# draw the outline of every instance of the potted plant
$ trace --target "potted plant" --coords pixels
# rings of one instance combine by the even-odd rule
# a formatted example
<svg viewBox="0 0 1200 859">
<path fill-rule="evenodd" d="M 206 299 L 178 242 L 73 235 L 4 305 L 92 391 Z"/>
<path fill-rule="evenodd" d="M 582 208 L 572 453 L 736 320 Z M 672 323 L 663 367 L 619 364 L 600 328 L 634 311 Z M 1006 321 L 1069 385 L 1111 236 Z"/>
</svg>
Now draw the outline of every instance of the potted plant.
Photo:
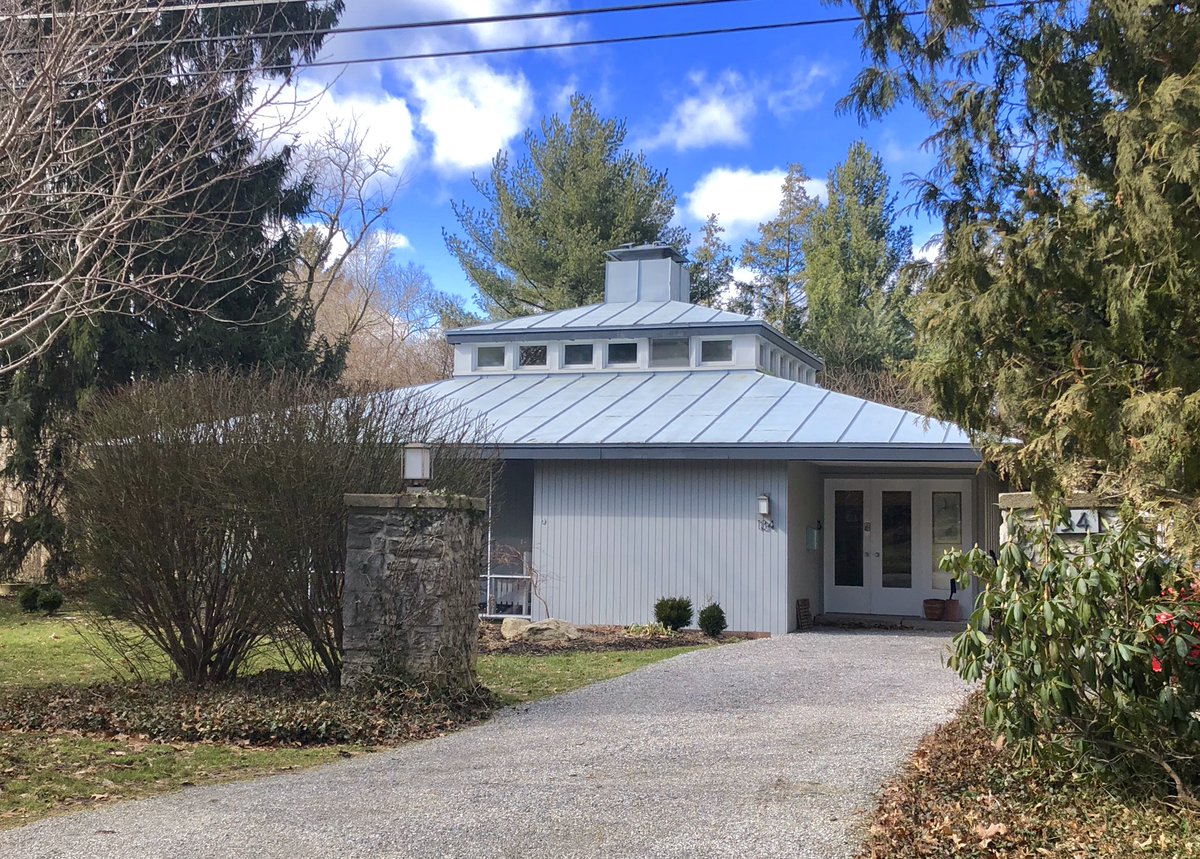
<svg viewBox="0 0 1200 859">
<path fill-rule="evenodd" d="M 944 613 L 946 600 L 935 598 L 930 598 L 923 601 L 924 616 L 926 620 L 931 620 L 936 621 L 942 619 Z"/>
<path fill-rule="evenodd" d="M 950 584 L 950 597 L 944 601 L 944 609 L 942 615 L 943 620 L 951 622 L 960 622 L 962 618 L 960 601 L 954 597 L 958 590 L 956 579 L 951 579 Z"/>
</svg>

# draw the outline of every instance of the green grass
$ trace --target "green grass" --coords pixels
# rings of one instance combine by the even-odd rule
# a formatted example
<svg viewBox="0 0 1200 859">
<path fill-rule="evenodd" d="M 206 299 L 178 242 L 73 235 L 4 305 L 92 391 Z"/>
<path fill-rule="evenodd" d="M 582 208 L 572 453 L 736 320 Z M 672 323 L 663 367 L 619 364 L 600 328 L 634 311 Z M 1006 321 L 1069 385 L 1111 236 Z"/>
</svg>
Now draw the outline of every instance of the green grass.
<svg viewBox="0 0 1200 859">
<path fill-rule="evenodd" d="M 653 663 L 698 648 L 692 647 L 678 647 L 635 651 L 583 652 L 536 656 L 490 655 L 479 657 L 477 668 L 479 679 L 506 704 L 513 705 L 542 699 L 600 681 L 613 678 Z"/>
<path fill-rule="evenodd" d="M 25 824 L 36 819 L 100 803 L 147 796 L 198 784 L 226 781 L 242 777 L 261 776 L 319 764 L 362 752 L 362 747 L 250 748 L 211 744 L 157 744 L 124 739 L 105 740 L 72 735 L 0 732 L 0 829 Z"/>
<path fill-rule="evenodd" d="M 0 732 L 0 829 L 29 823 L 39 818 L 105 802 L 146 796 L 195 785 L 270 774 L 324 763 L 367 751 L 366 747 L 250 748 L 224 744 L 154 743 L 128 738 L 105 739 L 67 734 Z M 65 606 L 61 617 L 21 614 L 15 599 L 0 599 L 0 691 L 17 686 L 95 683 L 114 679 L 114 672 L 84 641 L 81 622 L 71 619 L 71 604 Z M 478 677 L 506 705 L 530 702 L 618 676 L 693 648 L 681 648 L 619 652 L 583 652 L 539 656 L 481 655 L 478 660 Z M 276 667 L 268 651 L 257 658 L 260 667 Z M 168 676 L 165 662 L 160 676 Z"/>
</svg>

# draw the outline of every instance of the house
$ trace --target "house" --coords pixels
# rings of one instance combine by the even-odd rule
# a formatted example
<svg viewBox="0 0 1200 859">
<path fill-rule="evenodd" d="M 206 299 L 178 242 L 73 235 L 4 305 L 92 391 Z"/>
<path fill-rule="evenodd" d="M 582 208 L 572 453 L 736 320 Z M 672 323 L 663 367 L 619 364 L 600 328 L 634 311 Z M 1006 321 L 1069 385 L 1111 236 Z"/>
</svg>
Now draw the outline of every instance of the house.
<svg viewBox="0 0 1200 859">
<path fill-rule="evenodd" d="M 506 463 L 495 490 L 490 539 L 496 548 L 479 589 L 483 616 L 561 617 L 580 624 L 646 623 L 659 596 L 689 596 L 697 607 L 712 599 L 722 604 L 732 629 L 784 633 L 796 628 L 799 599 L 813 612 L 919 616 L 924 598 L 949 596 L 949 579 L 935 568 L 944 549 L 992 542 L 999 529 L 996 480 L 979 468 L 979 455 L 960 428 L 881 404 L 826 390 L 816 384 L 822 361 L 759 319 L 691 304 L 685 259 L 669 246 L 651 245 L 609 251 L 604 303 L 488 323 L 447 332 L 455 353 L 453 377 L 421 388 L 430 398 L 483 417 Z"/>
</svg>

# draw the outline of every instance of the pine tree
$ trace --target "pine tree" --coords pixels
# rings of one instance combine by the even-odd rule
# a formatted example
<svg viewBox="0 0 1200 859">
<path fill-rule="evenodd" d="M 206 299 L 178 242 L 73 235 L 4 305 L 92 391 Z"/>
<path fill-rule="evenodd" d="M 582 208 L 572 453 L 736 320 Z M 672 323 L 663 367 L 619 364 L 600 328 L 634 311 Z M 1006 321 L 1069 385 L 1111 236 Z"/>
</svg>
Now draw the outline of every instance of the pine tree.
<svg viewBox="0 0 1200 859">
<path fill-rule="evenodd" d="M 941 130 L 929 142 L 940 163 L 923 188 L 922 201 L 944 224 L 943 254 L 920 296 L 917 376 L 937 400 L 939 414 L 974 430 L 991 458 L 1018 479 L 1050 493 L 1066 485 L 1119 493 L 1149 510 L 1168 509 L 1194 526 L 1200 515 L 1200 258 L 1200 165 L 1195 134 L 1200 124 L 1200 29 L 1191 6 L 1094 0 L 986 10 L 976 4 L 930 4 L 921 19 L 909 18 L 907 3 L 854 0 L 864 16 L 864 42 L 871 65 L 860 74 L 848 105 L 866 116 L 880 116 L 908 98 Z"/>
<path fill-rule="evenodd" d="M 489 178 L 472 180 L 485 205 L 478 209 L 459 201 L 453 208 L 463 234 L 443 234 L 447 245 L 494 315 L 511 316 L 578 306 L 599 301 L 603 298 L 605 251 L 626 243 L 666 242 L 680 248 L 688 245 L 685 231 L 668 225 L 674 213 L 675 196 L 664 174 L 649 167 L 643 155 L 625 150 L 626 127 L 622 121 L 600 117 L 586 96 L 574 95 L 567 119 L 552 114 L 541 122 L 539 135 L 532 130 L 525 135 L 526 153 L 515 160 L 507 150 L 496 156 Z"/>
<path fill-rule="evenodd" d="M 708 216 L 702 231 L 700 244 L 692 254 L 690 270 L 691 299 L 693 303 L 714 307 L 720 307 L 731 298 L 729 294 L 734 286 L 734 261 L 730 245 L 721 238 L 724 228 L 720 226 L 716 214 Z"/>
<path fill-rule="evenodd" d="M 236 214 L 223 234 L 153 234 L 154 225 L 138 225 L 112 253 L 158 274 L 178 270 L 193 254 L 192 241 L 218 241 L 228 259 L 244 261 L 230 268 L 231 278 L 181 278 L 173 285 L 174 302 L 123 292 L 117 311 L 69 321 L 47 351 L 0 379 L 0 421 L 5 441 L 3 477 L 20 492 L 22 508 L 6 518 L 0 572 L 14 573 L 37 544 L 49 550 L 49 575 L 64 574 L 72 564 L 61 514 L 66 473 L 75 457 L 73 416 L 90 398 L 129 382 L 218 367 L 236 369 L 265 367 L 330 376 L 340 372 L 345 346 L 314 340 L 312 309 L 296 302 L 283 281 L 296 252 L 292 236 L 284 227 L 304 214 L 308 190 L 289 184 L 289 150 L 261 155 L 250 131 L 224 135 L 231 144 L 208 159 L 209 175 L 195 177 L 195 193 L 177 196 L 178 205 Z M 255 53 L 259 63 L 287 69 L 297 56 L 310 56 L 320 47 L 322 31 L 335 24 L 342 3 L 329 3 L 280 3 L 278 10 L 258 8 L 226 9 L 196 19 L 193 40 L 182 40 L 131 69 L 114 60 L 113 74 L 127 77 L 121 89 L 130 104 L 161 100 L 164 117 L 171 117 L 170 101 L 189 85 L 189 76 L 166 74 L 190 63 L 216 73 L 228 67 L 228 85 L 194 121 L 244 128 L 255 81 L 245 71 Z M 185 146 L 193 138 L 166 120 L 158 138 L 142 140 L 143 146 Z M 14 267 L 0 273 L 6 295 L 20 296 L 22 282 L 35 279 L 33 270 Z M 93 121 L 119 124 L 123 105 L 116 101 L 101 106 Z M 103 158 L 71 167 L 82 172 L 113 169 Z M 159 19 L 168 33 L 177 26 L 166 14 Z M 256 36 L 291 28 L 296 36 Z M 27 260 L 29 266 L 51 263 L 46 260 Z"/>
<path fill-rule="evenodd" d="M 845 161 L 835 166 L 828 178 L 828 201 L 813 214 L 802 240 L 808 320 L 801 341 L 823 358 L 829 371 L 873 372 L 886 368 L 912 355 L 912 329 L 904 315 L 907 281 L 899 276 L 900 267 L 911 258 L 911 229 L 896 225 L 895 196 L 890 191 L 890 181 L 881 159 L 860 140 L 851 145 Z"/>
<path fill-rule="evenodd" d="M 753 271 L 753 280 L 747 284 L 740 284 L 738 297 L 732 307 L 738 311 L 758 315 L 794 339 L 799 339 L 804 329 L 806 318 L 804 239 L 811 227 L 811 220 L 818 207 L 818 201 L 808 194 L 806 187 L 809 177 L 800 164 L 796 163 L 789 166 L 782 188 L 782 197 L 777 217 L 759 225 L 758 239 L 744 242 L 741 254 L 742 265 Z"/>
</svg>

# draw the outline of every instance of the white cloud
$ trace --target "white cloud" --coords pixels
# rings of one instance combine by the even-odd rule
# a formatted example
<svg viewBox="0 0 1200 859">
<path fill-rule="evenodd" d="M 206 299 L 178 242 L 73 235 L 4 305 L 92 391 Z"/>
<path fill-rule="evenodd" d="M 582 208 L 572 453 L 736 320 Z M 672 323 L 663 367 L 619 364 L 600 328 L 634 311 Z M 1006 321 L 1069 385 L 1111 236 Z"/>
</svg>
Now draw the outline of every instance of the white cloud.
<svg viewBox="0 0 1200 859">
<path fill-rule="evenodd" d="M 533 91 L 528 81 L 521 72 L 508 74 L 496 71 L 484 63 L 466 64 L 460 62 L 451 65 L 424 64 L 411 70 L 409 76 L 414 96 L 420 105 L 419 124 L 432 136 L 433 165 L 446 172 L 461 172 L 487 165 L 500 149 L 525 130 L 533 113 Z"/>
<path fill-rule="evenodd" d="M 836 80 L 835 70 L 830 66 L 820 62 L 798 63 L 793 69 L 787 82 L 773 85 L 767 99 L 767 107 L 778 116 L 786 116 L 814 108 L 822 101 L 828 86 Z"/>
<path fill-rule="evenodd" d="M 686 194 L 684 203 L 687 215 L 698 222 L 715 213 L 730 239 L 742 238 L 750 234 L 761 223 L 778 214 L 786 171 L 778 169 L 757 172 L 748 168 L 717 167 L 701 177 L 692 190 Z M 808 194 L 823 200 L 828 197 L 825 180 L 811 179 L 803 183 Z"/>
<path fill-rule="evenodd" d="M 913 259 L 932 263 L 937 263 L 942 255 L 942 242 L 940 237 L 935 236 L 922 245 L 913 247 Z"/>
<path fill-rule="evenodd" d="M 748 168 L 736 168 L 718 167 L 701 177 L 691 191 L 685 195 L 686 212 L 695 220 L 700 221 L 715 213 L 729 236 L 743 236 L 778 212 L 782 185 L 786 174 L 784 170 L 772 170 L 756 172 Z"/>
<path fill-rule="evenodd" d="M 401 173 L 419 156 L 419 144 L 415 136 L 414 119 L 409 104 L 405 99 L 389 93 L 380 85 L 371 91 L 340 92 L 336 82 L 327 89 L 314 81 L 302 80 L 290 91 L 295 107 L 287 132 L 301 142 L 314 140 L 327 132 L 333 122 L 343 129 L 352 124 L 362 137 L 366 151 L 371 153 L 386 152 L 385 162 L 397 174 Z"/>
<path fill-rule="evenodd" d="M 671 116 L 658 131 L 641 144 L 647 150 L 669 146 L 679 151 L 716 145 L 746 145 L 749 141 L 749 124 L 756 112 L 754 88 L 738 73 L 727 70 L 712 84 L 704 73 L 693 73 L 689 78 L 695 93 L 685 98 L 677 104 Z"/>
</svg>

